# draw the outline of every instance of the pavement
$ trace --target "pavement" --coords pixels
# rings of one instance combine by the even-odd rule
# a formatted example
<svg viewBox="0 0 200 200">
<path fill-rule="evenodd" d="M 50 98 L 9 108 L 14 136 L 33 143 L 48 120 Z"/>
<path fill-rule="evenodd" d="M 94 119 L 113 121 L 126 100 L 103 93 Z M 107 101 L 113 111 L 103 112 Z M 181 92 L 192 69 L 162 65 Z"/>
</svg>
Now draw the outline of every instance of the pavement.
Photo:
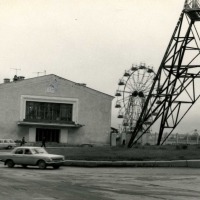
<svg viewBox="0 0 200 200">
<path fill-rule="evenodd" d="M 87 167 L 176 167 L 181 167 L 196 168 L 200 168 L 200 160 L 182 160 L 164 161 L 95 161 L 77 160 L 66 160 L 66 163 L 65 161 L 64 166 L 68 166 Z"/>
</svg>

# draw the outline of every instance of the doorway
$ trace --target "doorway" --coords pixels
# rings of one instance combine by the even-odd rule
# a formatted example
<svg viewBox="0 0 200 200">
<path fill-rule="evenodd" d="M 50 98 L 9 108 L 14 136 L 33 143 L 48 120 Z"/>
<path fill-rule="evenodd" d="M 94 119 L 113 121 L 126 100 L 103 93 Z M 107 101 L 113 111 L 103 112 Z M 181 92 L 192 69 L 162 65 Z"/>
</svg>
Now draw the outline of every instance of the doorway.
<svg viewBox="0 0 200 200">
<path fill-rule="evenodd" d="M 36 142 L 41 142 L 43 137 L 45 137 L 47 142 L 55 142 L 59 143 L 60 135 L 60 129 L 52 129 L 40 128 L 36 128 Z"/>
</svg>

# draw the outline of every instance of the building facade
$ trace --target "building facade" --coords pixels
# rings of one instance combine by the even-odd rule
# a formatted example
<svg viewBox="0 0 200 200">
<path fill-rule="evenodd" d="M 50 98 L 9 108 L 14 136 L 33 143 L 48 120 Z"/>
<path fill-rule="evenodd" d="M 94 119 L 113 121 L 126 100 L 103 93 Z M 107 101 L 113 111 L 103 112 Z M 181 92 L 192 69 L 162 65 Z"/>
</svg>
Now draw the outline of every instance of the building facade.
<svg viewBox="0 0 200 200">
<path fill-rule="evenodd" d="M 47 142 L 63 143 L 72 145 L 85 144 L 109 144 L 110 140 L 111 114 L 111 106 L 113 97 L 87 87 L 83 84 L 76 83 L 52 74 L 28 79 L 24 79 L 23 77 L 15 77 L 12 82 L 6 79 L 0 86 L 0 137 L 5 138 L 20 139 L 24 136 L 28 142 L 40 142 L 44 136 Z"/>
</svg>

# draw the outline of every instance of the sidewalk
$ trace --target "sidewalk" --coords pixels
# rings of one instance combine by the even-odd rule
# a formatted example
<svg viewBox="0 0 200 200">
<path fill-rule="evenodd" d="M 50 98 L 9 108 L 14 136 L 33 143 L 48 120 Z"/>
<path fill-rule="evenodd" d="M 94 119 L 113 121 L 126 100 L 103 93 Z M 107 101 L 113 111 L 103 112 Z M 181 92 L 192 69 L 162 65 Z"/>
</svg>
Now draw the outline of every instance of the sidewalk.
<svg viewBox="0 0 200 200">
<path fill-rule="evenodd" d="M 183 167 L 196 168 L 200 168 L 200 160 L 183 160 L 165 161 L 94 161 L 76 160 L 66 160 L 64 166 L 68 166 L 87 167 Z"/>
</svg>

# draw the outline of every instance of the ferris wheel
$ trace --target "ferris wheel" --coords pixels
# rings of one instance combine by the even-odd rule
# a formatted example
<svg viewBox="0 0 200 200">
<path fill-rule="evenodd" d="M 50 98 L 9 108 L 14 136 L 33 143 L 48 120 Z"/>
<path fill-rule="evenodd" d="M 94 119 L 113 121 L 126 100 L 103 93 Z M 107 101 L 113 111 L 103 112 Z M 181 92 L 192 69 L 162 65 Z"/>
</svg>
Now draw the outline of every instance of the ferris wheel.
<svg viewBox="0 0 200 200">
<path fill-rule="evenodd" d="M 116 98 L 116 102 L 115 106 L 118 110 L 118 118 L 119 118 L 121 122 L 120 126 L 121 132 L 130 133 L 133 131 L 136 125 L 138 119 L 142 111 L 144 104 L 145 101 L 148 95 L 155 77 L 155 73 L 152 67 L 146 66 L 146 64 L 142 62 L 139 66 L 135 65 L 132 65 L 131 69 L 125 71 L 122 78 L 119 80 L 118 84 L 118 88 L 115 94 Z M 144 123 L 148 123 L 150 122 L 146 122 Z"/>
</svg>

